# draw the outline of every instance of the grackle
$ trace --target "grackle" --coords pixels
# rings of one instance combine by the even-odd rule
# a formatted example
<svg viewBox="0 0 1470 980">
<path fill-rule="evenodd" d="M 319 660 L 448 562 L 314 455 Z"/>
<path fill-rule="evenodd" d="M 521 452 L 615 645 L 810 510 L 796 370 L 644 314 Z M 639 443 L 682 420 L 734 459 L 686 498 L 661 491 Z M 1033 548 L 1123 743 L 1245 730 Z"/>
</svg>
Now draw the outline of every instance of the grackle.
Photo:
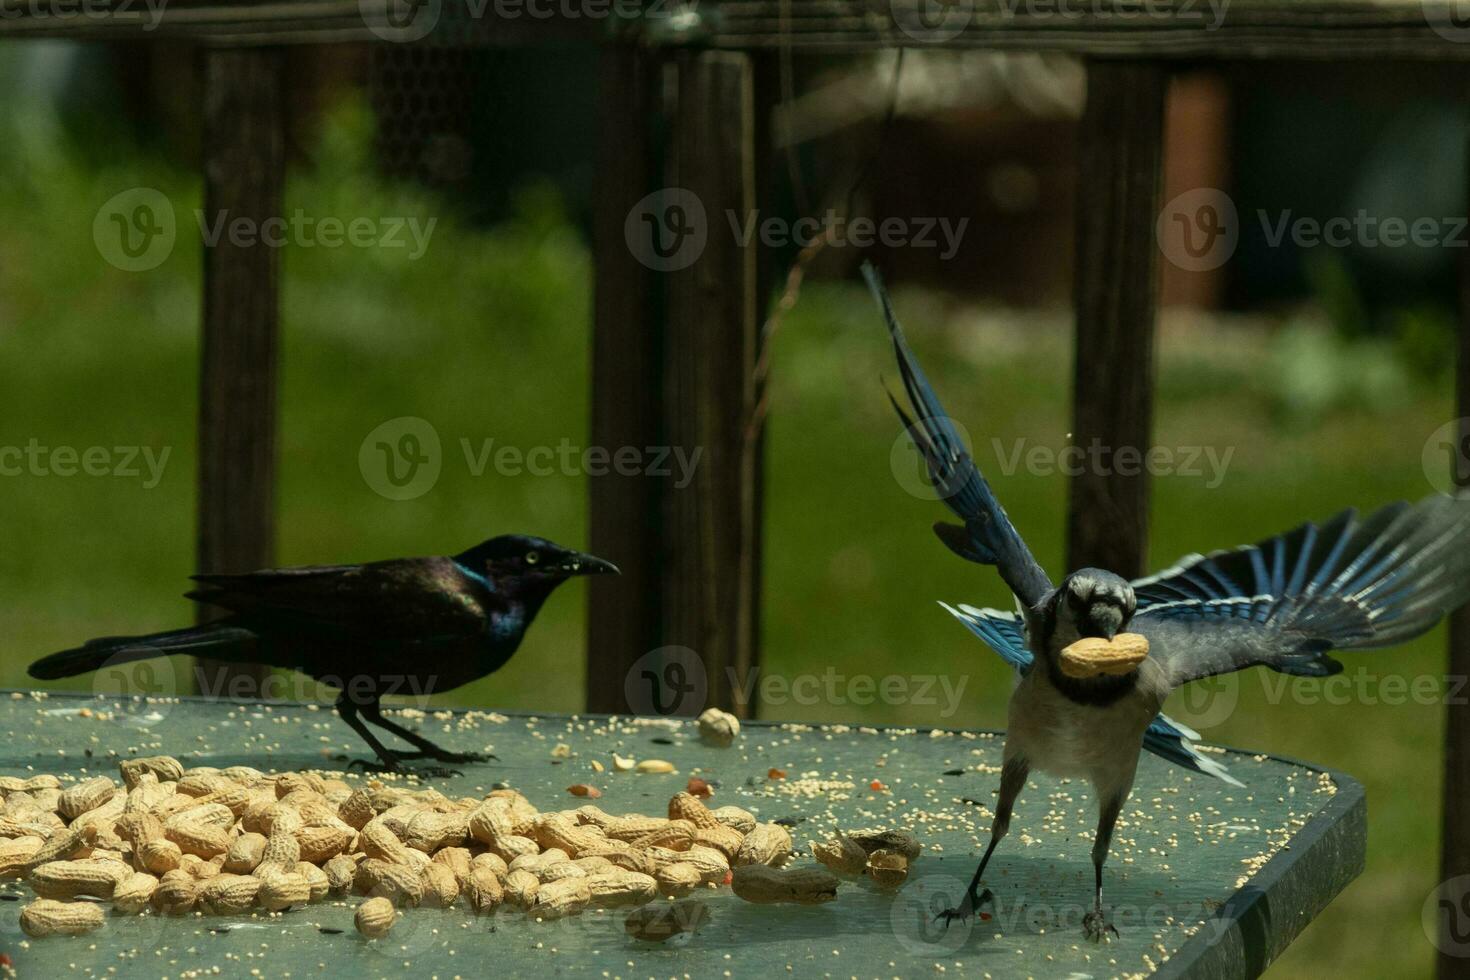
<svg viewBox="0 0 1470 980">
<path fill-rule="evenodd" d="M 943 605 L 1017 670 L 1019 676 L 1008 707 L 1008 727 L 991 836 L 961 904 L 940 914 L 945 922 L 967 917 L 992 896 L 979 888 L 988 862 L 1010 824 L 1013 807 L 1032 770 L 1090 781 L 1098 801 L 1099 818 L 1091 854 L 1094 871 L 1093 907 L 1083 918 L 1084 934 L 1094 942 L 1116 933 L 1102 906 L 1103 869 L 1117 818 L 1131 791 L 1141 748 L 1188 768 L 1240 785 L 1218 762 L 1208 759 L 1189 743 L 1198 736 L 1159 713 L 1168 694 L 1188 682 L 1259 665 L 1288 675 L 1329 676 L 1344 668 L 1329 652 L 1391 646 L 1423 633 L 1470 597 L 1470 497 L 1432 496 L 1416 504 L 1393 503 L 1363 518 L 1350 510 L 1253 545 L 1187 556 L 1168 569 L 1135 582 L 1096 567 L 1073 571 L 1054 588 L 979 471 L 910 351 L 881 282 L 870 265 L 863 272 L 886 320 L 916 424 L 890 394 L 890 399 L 925 460 L 928 479 L 963 525 L 937 523 L 933 530 L 948 548 L 968 561 L 995 566 L 1017 601 L 1017 613 Z M 1061 651 L 1084 637 L 1111 639 L 1126 630 L 1148 639 L 1148 656 L 1124 673 L 1078 678 L 1061 669 Z"/>
<path fill-rule="evenodd" d="M 317 566 L 194 576 L 200 587 L 186 594 L 192 600 L 229 611 L 227 617 L 202 625 L 141 636 L 100 638 L 35 661 L 28 670 L 38 680 L 69 677 L 109 665 L 184 653 L 228 662 L 294 669 L 342 690 L 335 705 L 343 720 L 365 739 L 380 761 L 371 768 L 398 772 L 401 760 L 426 759 L 450 763 L 481 761 L 480 755 L 451 753 L 382 715 L 380 698 L 401 688 L 425 694 L 452 689 L 499 670 L 514 653 L 542 605 L 555 588 L 572 576 L 618 572 L 612 563 L 530 536 L 499 535 L 453 557 L 395 559 L 356 565 Z M 404 739 L 419 751 L 411 753 L 390 750 L 365 726 L 364 719 Z M 426 774 L 449 775 L 454 771 L 435 767 Z"/>
</svg>

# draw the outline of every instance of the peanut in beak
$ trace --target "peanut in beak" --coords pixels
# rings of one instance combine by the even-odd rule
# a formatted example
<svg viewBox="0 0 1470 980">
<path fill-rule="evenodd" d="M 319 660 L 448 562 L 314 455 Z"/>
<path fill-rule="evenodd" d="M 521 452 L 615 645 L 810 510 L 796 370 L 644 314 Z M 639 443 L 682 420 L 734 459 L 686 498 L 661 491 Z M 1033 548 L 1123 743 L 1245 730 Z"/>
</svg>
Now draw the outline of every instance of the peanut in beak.
<svg viewBox="0 0 1470 980">
<path fill-rule="evenodd" d="M 1059 662 L 1063 674 L 1074 679 L 1086 679 L 1104 675 L 1124 675 L 1137 667 L 1149 654 L 1148 638 L 1136 633 L 1119 633 L 1110 640 L 1099 637 L 1084 637 L 1064 648 L 1060 653 Z"/>
</svg>

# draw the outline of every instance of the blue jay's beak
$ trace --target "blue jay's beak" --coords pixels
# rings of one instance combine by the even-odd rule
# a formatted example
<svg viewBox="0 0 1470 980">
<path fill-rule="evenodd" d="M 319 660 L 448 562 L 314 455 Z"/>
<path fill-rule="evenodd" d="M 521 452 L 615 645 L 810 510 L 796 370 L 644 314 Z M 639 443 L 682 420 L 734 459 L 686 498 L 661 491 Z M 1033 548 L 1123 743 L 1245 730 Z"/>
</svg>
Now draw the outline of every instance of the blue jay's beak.
<svg viewBox="0 0 1470 980">
<path fill-rule="evenodd" d="M 1111 641 L 1123 626 L 1123 615 L 1120 609 L 1110 604 L 1093 603 L 1088 610 L 1087 622 L 1102 638 Z"/>
<path fill-rule="evenodd" d="M 562 563 L 559 570 L 568 575 L 620 574 L 620 570 L 612 563 L 588 554 L 575 554 Z"/>
</svg>

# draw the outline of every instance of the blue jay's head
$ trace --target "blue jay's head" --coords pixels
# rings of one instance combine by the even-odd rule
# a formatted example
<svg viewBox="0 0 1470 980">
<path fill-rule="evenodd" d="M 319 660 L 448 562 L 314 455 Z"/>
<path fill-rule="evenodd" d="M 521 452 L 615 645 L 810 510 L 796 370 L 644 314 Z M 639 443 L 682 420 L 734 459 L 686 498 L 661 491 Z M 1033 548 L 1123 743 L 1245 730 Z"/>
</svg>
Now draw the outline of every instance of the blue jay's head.
<svg viewBox="0 0 1470 980">
<path fill-rule="evenodd" d="M 1113 573 L 1095 568 L 1083 568 L 1066 577 L 1057 591 L 1055 635 L 1066 644 L 1082 637 L 1098 637 L 1109 639 L 1126 629 L 1136 609 L 1136 600 L 1132 586 L 1127 580 Z"/>
<path fill-rule="evenodd" d="M 525 535 L 503 535 L 488 540 L 456 556 L 456 561 L 472 572 L 498 582 L 514 580 L 526 583 L 542 582 L 553 585 L 573 576 L 619 572 L 616 566 L 602 559 L 561 546 L 543 538 Z"/>
</svg>

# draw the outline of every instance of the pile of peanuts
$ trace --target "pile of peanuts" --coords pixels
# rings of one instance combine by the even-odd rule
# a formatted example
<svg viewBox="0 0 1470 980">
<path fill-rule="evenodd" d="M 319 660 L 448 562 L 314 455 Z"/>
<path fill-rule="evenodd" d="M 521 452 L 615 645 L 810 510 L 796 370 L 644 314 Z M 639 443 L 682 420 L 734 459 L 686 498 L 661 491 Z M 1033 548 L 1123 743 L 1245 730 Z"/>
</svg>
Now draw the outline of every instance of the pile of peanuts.
<svg viewBox="0 0 1470 980">
<path fill-rule="evenodd" d="M 633 907 L 726 884 L 746 901 L 816 903 L 834 899 L 839 879 L 821 866 L 783 868 L 793 855 L 790 832 L 731 805 L 712 810 L 688 792 L 670 799 L 667 816 L 611 815 L 594 806 L 542 813 L 515 789 L 497 789 L 484 798 L 452 798 L 432 789 L 411 790 L 372 783 L 359 787 L 308 772 L 269 774 L 247 767 L 187 769 L 172 756 L 126 759 L 119 764 L 122 786 L 107 776 L 88 778 L 64 789 L 57 777 L 0 778 L 0 878 L 24 878 L 39 898 L 21 911 L 21 927 L 31 937 L 84 934 L 104 925 L 103 906 L 92 899 L 110 901 L 114 914 L 241 915 L 356 895 L 369 898 L 356 909 L 357 929 L 370 939 L 386 936 L 405 907 L 451 907 L 462 901 L 478 914 L 504 906 L 549 919 L 593 908 Z"/>
</svg>

